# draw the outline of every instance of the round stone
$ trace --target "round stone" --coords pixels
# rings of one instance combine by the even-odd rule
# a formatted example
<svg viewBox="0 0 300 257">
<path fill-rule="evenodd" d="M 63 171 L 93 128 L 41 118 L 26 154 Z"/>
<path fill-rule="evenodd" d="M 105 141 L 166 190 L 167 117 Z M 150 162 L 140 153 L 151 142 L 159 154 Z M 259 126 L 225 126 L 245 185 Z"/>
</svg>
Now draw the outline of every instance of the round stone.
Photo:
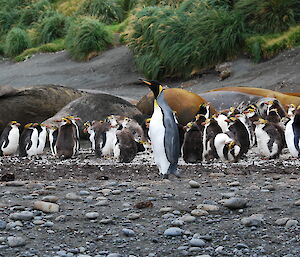
<svg viewBox="0 0 300 257">
<path fill-rule="evenodd" d="M 42 199 L 42 200 L 48 202 L 55 203 L 60 199 L 56 196 L 52 195 L 47 195 L 49 196 L 44 196 Z"/>
<path fill-rule="evenodd" d="M 199 188 L 200 186 L 200 185 L 197 181 L 191 180 L 189 182 L 190 187 L 193 188 Z"/>
<path fill-rule="evenodd" d="M 80 196 L 75 193 L 67 193 L 65 197 L 67 200 L 77 201 L 81 200 L 81 196 Z"/>
<path fill-rule="evenodd" d="M 185 222 L 189 222 L 187 223 L 191 222 L 194 222 L 196 219 L 197 218 L 189 214 L 186 214 L 184 215 L 179 219 Z"/>
<path fill-rule="evenodd" d="M 233 197 L 233 198 L 222 200 L 221 203 L 226 207 L 233 210 L 237 209 L 241 209 L 246 207 L 247 203 L 247 200 L 246 199 Z"/>
<path fill-rule="evenodd" d="M 255 227 L 260 226 L 262 225 L 264 221 L 263 219 L 263 215 L 261 214 L 254 214 L 249 217 L 244 218 L 241 220 L 244 225 L 248 227 L 253 227 L 253 226 Z"/>
<path fill-rule="evenodd" d="M 123 230 L 122 228 L 122 233 L 126 236 L 131 237 L 135 235 L 135 232 L 134 231 L 130 229 L 124 228 Z"/>
<path fill-rule="evenodd" d="M 277 225 L 282 226 L 286 224 L 289 219 L 290 218 L 288 218 L 284 217 L 286 218 L 281 218 L 276 220 L 275 223 Z"/>
<path fill-rule="evenodd" d="M 192 211 L 191 214 L 191 215 L 199 217 L 197 216 L 204 216 L 209 214 L 207 211 L 199 209 L 196 209 Z"/>
<path fill-rule="evenodd" d="M 89 219 L 95 219 L 99 217 L 99 213 L 97 212 L 89 212 L 85 214 L 85 217 Z"/>
<path fill-rule="evenodd" d="M 193 247 L 201 247 L 205 246 L 205 241 L 201 240 L 203 239 L 192 238 L 190 241 L 190 245 Z"/>
<path fill-rule="evenodd" d="M 25 246 L 26 244 L 26 242 L 24 238 L 22 237 L 18 237 L 10 236 L 8 237 L 7 238 L 7 242 L 10 247 L 14 247 Z"/>
<path fill-rule="evenodd" d="M 28 211 L 21 211 L 23 212 L 13 213 L 9 216 L 10 219 L 15 220 L 23 220 L 28 221 L 34 218 L 32 217 L 34 216 L 32 212 Z"/>
<path fill-rule="evenodd" d="M 179 236 L 183 234 L 183 230 L 177 227 L 173 227 L 169 228 L 164 231 L 164 235 L 167 236 L 172 236 L 170 237 Z"/>
<path fill-rule="evenodd" d="M 291 219 L 289 220 L 288 220 L 285 226 L 287 228 L 294 227 L 298 225 L 298 221 L 296 220 Z"/>
<path fill-rule="evenodd" d="M 127 215 L 127 218 L 130 220 L 135 220 L 140 218 L 140 214 L 136 213 L 131 213 Z"/>
</svg>

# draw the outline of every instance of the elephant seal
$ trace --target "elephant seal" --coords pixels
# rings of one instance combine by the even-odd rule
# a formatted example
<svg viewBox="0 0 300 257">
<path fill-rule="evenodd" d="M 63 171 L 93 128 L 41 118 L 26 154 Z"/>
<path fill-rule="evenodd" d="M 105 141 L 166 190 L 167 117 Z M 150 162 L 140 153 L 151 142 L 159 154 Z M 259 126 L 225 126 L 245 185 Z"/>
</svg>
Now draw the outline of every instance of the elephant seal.
<svg viewBox="0 0 300 257">
<path fill-rule="evenodd" d="M 16 120 L 24 126 L 26 124 L 32 122 L 41 122 L 57 113 L 60 109 L 70 102 L 86 94 L 78 90 L 56 85 L 44 85 L 40 86 L 27 87 L 16 90 L 8 87 L 1 87 L 0 102 L 0 134 L 7 124 L 12 120 Z"/>
<path fill-rule="evenodd" d="M 104 120 L 107 116 L 112 115 L 117 115 L 124 116 L 135 119 L 137 121 L 141 124 L 144 120 L 144 116 L 138 109 L 138 108 L 127 101 L 121 98 L 112 95 L 106 94 L 93 94 L 91 95 L 83 96 L 71 102 L 64 107 L 52 117 L 43 122 L 44 123 L 49 126 L 57 126 L 57 121 L 63 118 L 71 115 L 72 116 L 80 118 L 81 121 L 78 122 L 80 132 L 80 136 L 84 138 L 87 136 L 83 134 L 83 125 L 86 121 L 99 120 Z"/>
<path fill-rule="evenodd" d="M 275 98 L 279 100 L 283 106 L 288 106 L 286 105 L 291 104 L 300 105 L 300 98 L 296 96 L 284 94 L 282 93 L 267 89 L 260 88 L 246 87 L 225 87 L 223 88 L 219 88 L 208 91 L 208 92 L 215 91 L 236 91 L 244 93 L 256 95 L 266 97 Z"/>
<path fill-rule="evenodd" d="M 179 123 L 185 125 L 192 120 L 199 109 L 199 106 L 207 101 L 200 96 L 196 94 L 183 89 L 177 88 L 168 88 L 164 90 L 164 96 L 166 101 L 173 111 L 176 111 L 176 115 Z M 149 93 L 140 99 L 136 106 L 142 113 L 148 115 L 148 116 L 152 115 L 153 111 L 153 101 L 154 97 L 153 92 L 149 92 Z M 212 114 L 216 113 L 215 108 L 212 108 Z"/>
<path fill-rule="evenodd" d="M 209 92 L 201 93 L 199 95 L 214 106 L 215 109 L 219 112 L 223 110 L 228 109 L 233 106 L 234 107 L 243 106 L 245 107 L 262 99 L 262 97 L 260 96 L 233 91 L 213 91 Z"/>
</svg>

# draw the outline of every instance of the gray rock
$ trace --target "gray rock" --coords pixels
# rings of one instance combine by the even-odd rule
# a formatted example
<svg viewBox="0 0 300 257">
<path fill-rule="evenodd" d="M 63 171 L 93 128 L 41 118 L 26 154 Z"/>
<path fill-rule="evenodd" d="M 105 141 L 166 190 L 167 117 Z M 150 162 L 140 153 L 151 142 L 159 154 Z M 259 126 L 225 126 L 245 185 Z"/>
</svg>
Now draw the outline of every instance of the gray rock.
<svg viewBox="0 0 300 257">
<path fill-rule="evenodd" d="M 295 206 L 300 206 L 300 199 L 296 201 L 294 203 Z"/>
<path fill-rule="evenodd" d="M 254 214 L 249 217 L 244 218 L 241 220 L 244 225 L 248 227 L 250 227 L 254 226 L 255 227 L 260 226 L 262 225 L 264 221 L 263 216 L 263 214 Z"/>
<path fill-rule="evenodd" d="M 7 242 L 10 247 L 16 247 L 25 246 L 26 244 L 26 240 L 22 237 L 18 237 L 11 236 L 7 237 Z"/>
<path fill-rule="evenodd" d="M 81 200 L 81 196 L 80 196 L 75 193 L 67 193 L 65 197 L 66 199 L 74 201 L 78 201 Z"/>
<path fill-rule="evenodd" d="M 298 221 L 296 220 L 291 219 L 289 220 L 288 220 L 285 226 L 287 228 L 294 227 L 298 225 Z"/>
<path fill-rule="evenodd" d="M 0 230 L 4 230 L 6 227 L 7 223 L 4 221 L 0 220 Z"/>
<path fill-rule="evenodd" d="M 38 210 L 40 210 L 46 213 L 55 213 L 59 211 L 59 205 L 54 203 L 47 202 L 41 201 L 35 201 L 34 204 L 34 208 Z"/>
<path fill-rule="evenodd" d="M 222 200 L 221 203 L 226 207 L 233 210 L 237 209 L 241 209 L 246 207 L 247 205 L 247 201 L 246 199 L 233 197 L 233 198 Z"/>
<path fill-rule="evenodd" d="M 127 218 L 130 220 L 135 220 L 140 218 L 140 214 L 136 213 L 131 213 L 127 215 Z"/>
<path fill-rule="evenodd" d="M 289 219 L 290 218 L 284 217 L 286 218 L 281 218 L 276 220 L 275 223 L 277 225 L 282 226 L 286 224 Z"/>
<path fill-rule="evenodd" d="M 111 253 L 106 256 L 107 257 L 122 257 L 122 255 L 118 253 Z"/>
<path fill-rule="evenodd" d="M 238 243 L 236 246 L 237 249 L 249 248 L 248 247 L 246 244 L 242 243 Z"/>
<path fill-rule="evenodd" d="M 196 247 L 201 247 L 205 246 L 206 242 L 201 239 L 196 238 L 192 238 L 189 243 L 190 243 L 191 246 Z"/>
<path fill-rule="evenodd" d="M 80 194 L 78 195 L 85 196 L 92 194 L 88 191 L 82 190 L 78 193 Z"/>
<path fill-rule="evenodd" d="M 13 213 L 8 217 L 12 220 L 22 220 L 27 221 L 32 220 L 34 215 L 33 212 L 27 211 L 23 211 L 21 212 Z"/>
<path fill-rule="evenodd" d="M 185 222 L 189 222 L 187 223 L 191 222 L 194 222 L 196 219 L 197 218 L 189 214 L 186 214 L 184 215 L 181 217 L 180 216 L 180 220 L 184 221 Z"/>
<path fill-rule="evenodd" d="M 171 237 L 175 236 L 179 236 L 183 234 L 183 230 L 177 227 L 171 227 L 164 231 L 164 235 L 167 236 L 171 236 Z"/>
<path fill-rule="evenodd" d="M 42 199 L 42 201 L 51 202 L 51 203 L 55 203 L 60 199 L 56 196 L 52 195 L 47 195 L 49 196 L 44 196 Z"/>
<path fill-rule="evenodd" d="M 123 230 L 122 228 L 122 233 L 126 236 L 130 237 L 135 236 L 135 232 L 134 231 L 130 229 L 124 228 Z"/>
<path fill-rule="evenodd" d="M 99 213 L 97 212 L 89 212 L 85 214 L 85 217 L 89 219 L 95 219 L 99 217 Z"/>
<path fill-rule="evenodd" d="M 192 180 L 188 182 L 190 183 L 189 184 L 191 188 L 199 188 L 200 186 L 201 185 L 197 182 L 193 180 Z"/>
</svg>

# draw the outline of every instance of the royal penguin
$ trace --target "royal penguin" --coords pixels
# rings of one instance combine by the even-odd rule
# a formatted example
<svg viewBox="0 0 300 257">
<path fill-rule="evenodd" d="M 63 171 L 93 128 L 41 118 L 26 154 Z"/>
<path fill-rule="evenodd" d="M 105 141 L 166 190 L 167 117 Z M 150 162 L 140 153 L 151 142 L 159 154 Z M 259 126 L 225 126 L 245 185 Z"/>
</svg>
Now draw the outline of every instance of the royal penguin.
<svg viewBox="0 0 300 257">
<path fill-rule="evenodd" d="M 106 145 L 107 137 L 106 133 L 110 130 L 110 123 L 109 123 L 106 121 L 100 120 L 96 120 L 98 121 L 93 121 L 92 127 L 95 132 L 95 154 L 97 157 L 101 157 L 103 156 L 102 151 L 103 147 Z"/>
<path fill-rule="evenodd" d="M 113 156 L 114 154 L 114 147 L 117 141 L 116 132 L 119 126 L 119 124 L 115 116 L 113 115 L 111 115 L 107 117 L 105 121 L 109 126 L 108 130 L 104 131 L 102 137 L 103 138 L 101 148 L 102 156 L 106 157 Z"/>
<path fill-rule="evenodd" d="M 249 148 L 252 148 L 256 143 L 256 138 L 254 130 L 255 130 L 255 126 L 254 125 L 251 121 L 247 116 L 246 114 L 242 113 L 240 114 L 235 115 L 235 117 L 241 121 L 244 125 L 248 133 L 249 141 L 250 143 Z"/>
<path fill-rule="evenodd" d="M 205 126 L 203 132 L 203 159 L 206 160 L 211 160 L 217 158 L 217 155 L 216 150 L 214 144 L 214 140 L 216 135 L 220 133 L 222 133 L 222 129 L 214 118 L 210 118 L 212 119 L 207 119 L 205 122 Z"/>
<path fill-rule="evenodd" d="M 19 146 L 20 131 L 19 130 L 20 123 L 16 122 L 17 121 L 13 121 L 9 122 L 3 131 L 0 137 L 0 156 L 4 156 L 11 155 L 15 154 Z"/>
<path fill-rule="evenodd" d="M 142 80 L 152 91 L 154 94 L 154 111 L 152 115 L 149 127 L 149 131 L 151 143 L 153 151 L 154 159 L 163 178 L 168 178 L 168 174 L 175 174 L 176 176 L 180 175 L 177 169 L 179 154 L 180 156 L 180 142 L 177 121 L 176 123 L 176 118 L 172 110 L 166 101 L 164 97 L 164 91 L 162 86 L 159 82 L 155 81 L 148 81 Z"/>
<path fill-rule="evenodd" d="M 195 115 L 195 116 L 199 114 L 200 114 L 204 115 L 206 119 L 210 118 L 212 115 L 211 105 L 208 103 L 203 103 L 199 105 L 199 109 Z"/>
<path fill-rule="evenodd" d="M 215 138 L 214 139 L 214 145 L 219 159 L 220 157 L 221 161 L 224 161 L 236 162 L 239 160 L 241 147 L 240 145 L 235 138 L 232 132 L 228 131 L 226 132 L 217 134 Z"/>
<path fill-rule="evenodd" d="M 202 133 L 198 125 L 194 122 L 189 122 L 184 128 L 185 130 L 184 139 L 182 148 L 183 158 L 186 163 L 195 163 L 200 162 L 202 161 L 203 147 L 203 142 Z"/>
<path fill-rule="evenodd" d="M 249 133 L 246 127 L 243 123 L 242 121 L 235 117 L 231 117 L 227 120 L 228 124 L 229 128 L 228 128 L 234 135 L 234 136 L 240 144 L 241 146 L 241 150 L 240 152 L 241 156 L 242 156 L 248 152 L 250 145 L 250 138 Z"/>
<path fill-rule="evenodd" d="M 20 137 L 19 150 L 19 155 L 20 157 L 24 157 L 29 156 L 29 157 L 37 155 L 38 139 L 38 131 L 37 129 L 38 123 L 30 123 L 25 125 L 22 133 Z"/>
<path fill-rule="evenodd" d="M 54 156 L 56 155 L 55 148 L 56 143 L 58 134 L 58 127 L 56 126 L 52 126 L 48 125 L 47 127 L 48 131 L 49 144 L 52 155 Z"/>
<path fill-rule="evenodd" d="M 226 122 L 227 118 L 227 116 L 221 113 L 213 115 L 213 117 L 217 122 L 218 124 L 221 128 L 223 133 L 227 131 L 228 131 L 228 123 Z"/>
<path fill-rule="evenodd" d="M 278 111 L 279 116 L 282 118 L 286 116 L 286 113 L 283 107 L 279 101 L 275 98 L 261 98 L 256 104 L 261 117 L 265 120 L 268 114 L 271 109 L 277 109 Z"/>
<path fill-rule="evenodd" d="M 77 154 L 77 148 L 79 144 L 78 140 L 77 131 L 75 126 L 71 119 L 67 118 L 63 118 L 60 123 L 59 130 L 58 128 L 58 133 L 56 143 L 54 147 L 54 153 L 55 151 L 57 157 L 64 159 L 70 158 Z"/>
<path fill-rule="evenodd" d="M 137 153 L 138 149 L 135 139 L 131 131 L 127 128 L 122 125 L 119 125 L 116 131 L 116 137 L 117 139 L 113 149 L 114 157 L 118 162 L 124 163 L 128 163 L 132 161 L 135 157 Z"/>
<path fill-rule="evenodd" d="M 92 152 L 95 151 L 95 131 L 93 127 L 92 128 L 92 123 L 89 121 L 88 121 L 84 123 L 84 131 L 82 132 L 90 134 L 89 135 L 89 139 L 91 143 L 91 146 Z"/>
<path fill-rule="evenodd" d="M 38 132 L 38 140 L 37 151 L 37 155 L 39 155 L 43 153 L 45 146 L 47 138 L 47 129 L 45 124 L 41 123 L 42 124 L 38 124 L 36 128 L 37 128 Z"/>
<path fill-rule="evenodd" d="M 285 134 L 285 138 L 287 146 L 291 155 L 298 158 L 300 157 L 300 106 L 298 106 L 295 112 L 295 115 L 291 117 L 290 121 L 286 124 Z"/>
<path fill-rule="evenodd" d="M 258 119 L 260 120 L 255 122 L 256 126 L 255 128 L 255 132 L 257 140 L 257 147 L 259 154 L 263 156 L 264 158 L 273 159 L 278 158 L 282 151 L 284 144 L 284 143 L 282 135 L 274 125 L 274 124 L 268 121 L 263 119 Z"/>
</svg>

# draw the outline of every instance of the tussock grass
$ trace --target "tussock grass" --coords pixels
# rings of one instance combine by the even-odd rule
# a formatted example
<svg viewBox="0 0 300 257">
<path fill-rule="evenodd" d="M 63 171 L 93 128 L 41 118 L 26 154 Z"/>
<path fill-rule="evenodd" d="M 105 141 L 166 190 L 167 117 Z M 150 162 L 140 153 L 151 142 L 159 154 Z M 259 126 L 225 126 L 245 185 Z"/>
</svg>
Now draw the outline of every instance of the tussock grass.
<svg viewBox="0 0 300 257">
<path fill-rule="evenodd" d="M 26 49 L 30 47 L 30 41 L 29 37 L 26 32 L 22 29 L 16 27 L 12 29 L 11 29 L 7 35 L 5 43 L 4 51 L 6 56 L 13 57 L 19 54 L 25 50 Z"/>
<path fill-rule="evenodd" d="M 78 15 L 94 16 L 96 17 L 102 22 L 106 24 L 110 24 L 117 23 L 121 22 L 124 18 L 125 16 L 125 12 L 121 5 L 121 3 L 117 0 L 85 0 L 79 8 L 77 12 Z"/>
<path fill-rule="evenodd" d="M 59 40 L 54 40 L 53 42 L 41 45 L 37 47 L 27 49 L 24 51 L 19 55 L 14 58 L 14 60 L 18 62 L 23 61 L 29 58 L 31 58 L 34 54 L 42 52 L 56 52 L 64 50 L 64 40 L 62 39 L 57 39 Z"/>
<path fill-rule="evenodd" d="M 289 30 L 283 33 L 267 35 L 259 35 L 251 37 L 246 40 L 246 50 L 255 61 L 258 62 L 263 59 L 269 59 L 275 56 L 279 53 L 284 50 L 289 49 L 294 47 L 300 43 L 300 25 L 289 28 Z"/>
<path fill-rule="evenodd" d="M 113 37 L 111 33 L 105 28 L 104 24 L 95 19 L 89 18 L 84 18 L 70 27 L 67 33 L 66 42 L 66 48 L 69 52 L 72 58 L 79 61 L 86 60 L 88 56 L 92 53 L 98 53 L 105 50 L 111 45 L 113 41 Z"/>
<path fill-rule="evenodd" d="M 56 13 L 58 14 L 48 17 L 44 18 L 41 23 L 38 27 L 37 32 L 38 30 L 40 40 L 39 41 L 44 44 L 52 41 L 58 38 L 61 38 L 65 36 L 69 23 L 67 17 L 61 14 Z"/>
<path fill-rule="evenodd" d="M 235 10 L 240 13 L 245 20 L 245 22 L 249 30 L 258 33 L 275 33 L 282 32 L 286 30 L 291 26 L 296 24 L 300 10 L 299 0 L 238 0 L 235 6 Z"/>
<path fill-rule="evenodd" d="M 82 0 L 67 0 L 69 1 L 64 1 L 58 4 L 57 9 L 57 11 L 61 13 L 66 16 L 73 16 L 78 10 L 82 3 Z"/>
</svg>

